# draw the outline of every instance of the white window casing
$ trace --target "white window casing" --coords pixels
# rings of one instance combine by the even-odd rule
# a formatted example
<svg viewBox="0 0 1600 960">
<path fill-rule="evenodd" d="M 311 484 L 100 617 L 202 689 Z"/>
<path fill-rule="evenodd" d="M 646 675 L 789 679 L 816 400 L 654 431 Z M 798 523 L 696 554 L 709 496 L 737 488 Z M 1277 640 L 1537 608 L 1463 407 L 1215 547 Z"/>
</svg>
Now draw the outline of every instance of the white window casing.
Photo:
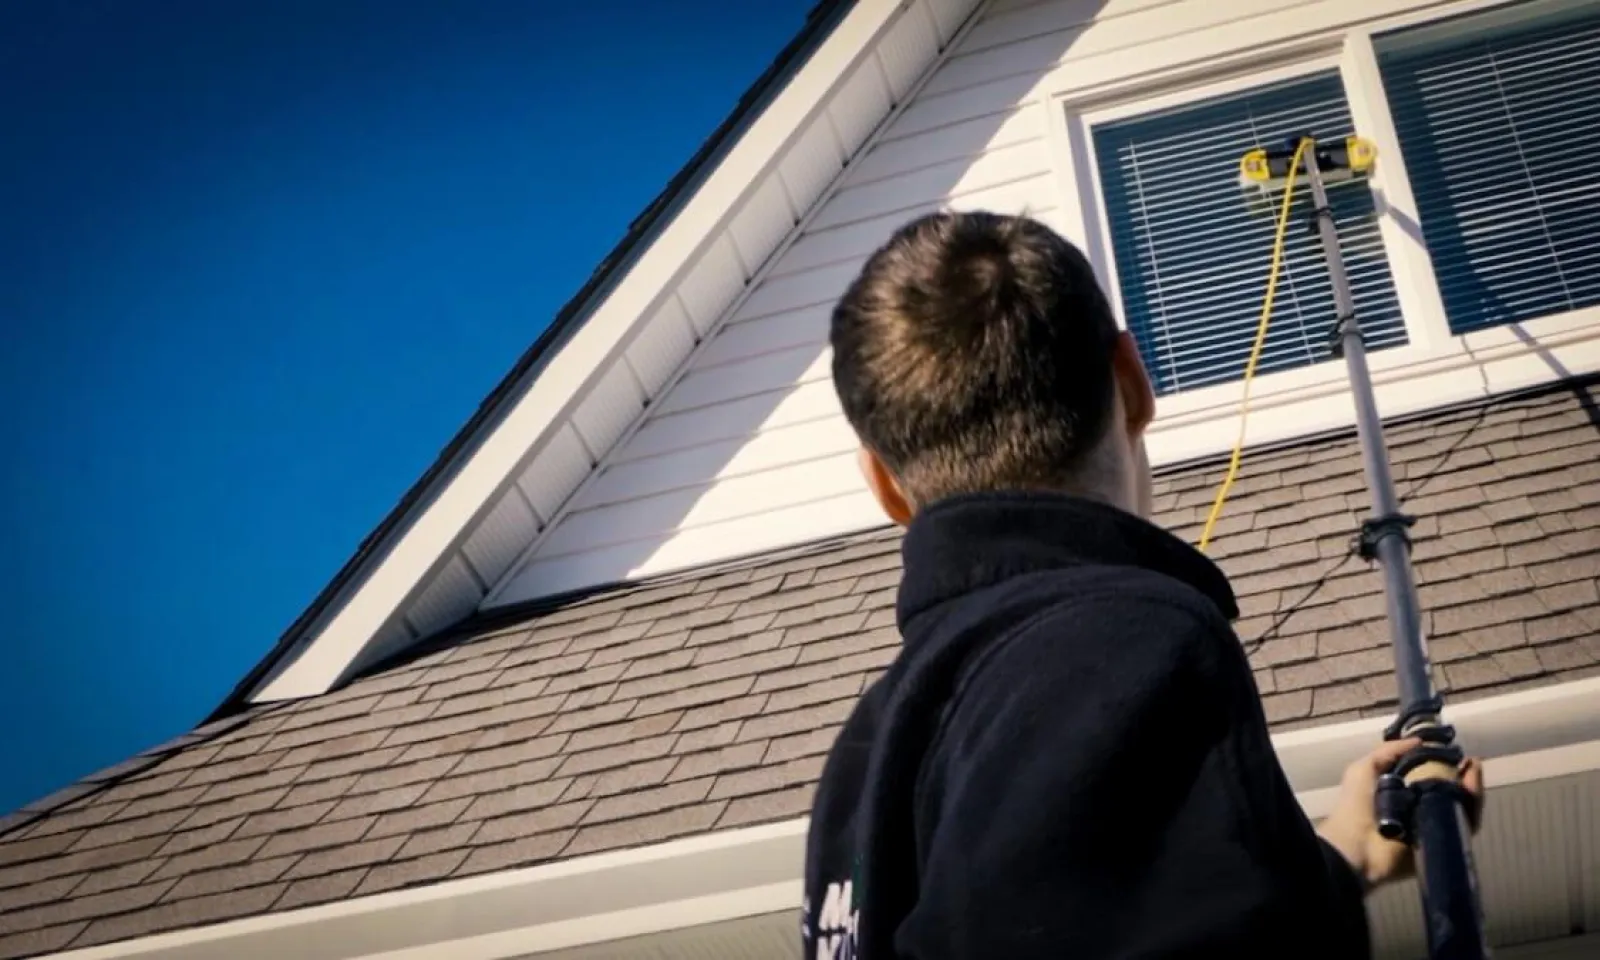
<svg viewBox="0 0 1600 960">
<path fill-rule="evenodd" d="M 1538 0 L 1507 4 L 1465 2 L 1334 29 L 1240 57 L 1136 76 L 1123 83 L 1052 93 L 1051 154 L 1061 197 L 1059 220 L 1070 237 L 1086 248 L 1123 322 L 1139 327 L 1150 310 L 1127 302 L 1118 260 L 1150 271 L 1151 246 L 1138 223 L 1112 223 L 1111 210 L 1141 186 L 1104 182 L 1107 161 L 1096 152 L 1130 125 L 1337 72 L 1354 132 L 1378 145 L 1378 169 L 1365 182 L 1331 188 L 1336 212 L 1341 189 L 1371 191 L 1371 220 L 1341 210 L 1341 241 L 1356 289 L 1358 308 L 1378 302 L 1377 321 L 1364 326 L 1381 410 L 1387 416 L 1412 413 L 1600 369 L 1600 240 L 1578 243 L 1570 209 L 1549 271 L 1563 263 L 1588 272 L 1568 279 L 1548 311 L 1524 310 L 1515 322 L 1452 328 L 1439 281 L 1437 260 L 1425 239 L 1417 195 L 1433 186 L 1412 181 L 1380 60 L 1419 24 L 1450 41 L 1517 30 L 1531 19 L 1600 17 L 1600 5 L 1590 0 Z M 1225 156 L 1196 164 L 1196 178 L 1230 194 L 1221 200 L 1193 190 L 1187 199 L 1220 215 L 1194 228 L 1216 230 L 1217 221 L 1241 234 L 1237 255 L 1219 246 L 1216 258 L 1238 257 L 1222 275 L 1239 299 L 1226 313 L 1231 323 L 1185 321 L 1185 309 L 1215 307 L 1214 297 L 1185 302 L 1181 287 L 1172 330 L 1193 366 L 1222 331 L 1241 340 L 1227 357 L 1238 362 L 1235 377 L 1179 375 L 1152 369 L 1161 394 L 1150 446 L 1154 462 L 1173 462 L 1227 450 L 1237 436 L 1244 358 L 1253 339 L 1265 288 L 1276 208 L 1258 202 L 1255 225 L 1234 214 L 1246 194 L 1217 173 L 1258 143 L 1245 134 Z M 1333 303 L 1294 304 L 1296 256 L 1317 262 L 1321 254 L 1305 235 L 1306 200 L 1299 189 L 1268 345 L 1252 388 L 1250 443 L 1270 443 L 1353 424 L 1344 363 L 1327 351 L 1325 335 L 1333 320 Z M 1404 319 L 1404 343 L 1384 329 L 1381 291 L 1364 254 L 1376 242 L 1393 282 L 1393 300 Z M 1321 362 L 1274 361 L 1274 344 L 1303 323 Z M 1135 159 L 1125 177 L 1172 175 L 1177 166 Z M 1585 74 L 1600 73 L 1599 26 L 1593 52 L 1578 39 L 1567 44 L 1586 52 Z M 1283 129 L 1252 131 L 1274 142 L 1302 130 L 1292 110 Z M 1525 193 L 1537 200 L 1538 171 L 1521 177 Z M 1184 330 L 1208 337 L 1206 343 L 1183 345 Z M 1144 343 L 1147 358 L 1171 343 Z M 1582 137 L 1600 142 L 1600 129 L 1591 124 Z M 1593 165 L 1579 161 L 1574 168 L 1596 179 Z M 1590 201 L 1588 219 L 1600 220 L 1600 205 Z M 1161 280 L 1150 277 L 1144 287 L 1162 293 Z M 1163 202 L 1180 196 L 1168 181 Z M 1600 94 L 1585 86 L 1583 98 L 1600 100 Z M 1440 205 L 1435 194 L 1424 194 L 1435 211 Z M 1419 122 L 1405 111 L 1408 129 Z"/>
</svg>

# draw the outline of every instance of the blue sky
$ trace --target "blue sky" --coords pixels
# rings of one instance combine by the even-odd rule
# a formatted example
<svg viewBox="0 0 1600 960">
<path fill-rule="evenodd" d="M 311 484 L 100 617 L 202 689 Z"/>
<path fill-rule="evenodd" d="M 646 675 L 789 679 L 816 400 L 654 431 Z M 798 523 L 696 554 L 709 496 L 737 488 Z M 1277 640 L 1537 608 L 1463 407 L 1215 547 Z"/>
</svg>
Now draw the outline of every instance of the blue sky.
<svg viewBox="0 0 1600 960">
<path fill-rule="evenodd" d="M 812 1 L 430 0 L 8 0 L 0 6 L 0 334 L 0 603 L 6 614 L 0 692 L 0 811 L 8 810 L 196 724 L 261 656 L 428 464 L 485 395 L 802 23 Z"/>
</svg>

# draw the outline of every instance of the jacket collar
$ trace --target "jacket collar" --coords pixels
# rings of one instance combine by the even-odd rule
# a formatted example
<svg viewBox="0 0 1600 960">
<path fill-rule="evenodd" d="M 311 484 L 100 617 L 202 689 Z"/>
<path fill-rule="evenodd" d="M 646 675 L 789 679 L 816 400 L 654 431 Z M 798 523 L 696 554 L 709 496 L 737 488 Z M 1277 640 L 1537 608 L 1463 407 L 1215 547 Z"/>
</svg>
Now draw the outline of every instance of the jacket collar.
<svg viewBox="0 0 1600 960">
<path fill-rule="evenodd" d="M 1166 531 L 1134 515 L 1102 503 L 1066 495 L 1036 492 L 960 495 L 934 503 L 914 516 L 902 543 L 904 572 L 897 600 L 897 619 L 903 632 L 910 618 L 937 604 L 1020 575 L 1046 570 L 1091 565 L 1116 565 L 1146 568 L 1184 582 L 1208 597 L 1229 621 L 1238 618 L 1238 607 L 1231 587 L 1221 569 L 1197 550 Z"/>
</svg>

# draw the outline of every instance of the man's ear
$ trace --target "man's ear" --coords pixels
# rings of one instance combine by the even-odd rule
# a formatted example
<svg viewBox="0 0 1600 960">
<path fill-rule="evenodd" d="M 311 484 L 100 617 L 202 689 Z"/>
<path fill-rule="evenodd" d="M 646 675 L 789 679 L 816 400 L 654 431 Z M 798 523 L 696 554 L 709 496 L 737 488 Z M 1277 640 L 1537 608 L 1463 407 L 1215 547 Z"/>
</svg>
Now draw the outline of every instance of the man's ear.
<svg viewBox="0 0 1600 960">
<path fill-rule="evenodd" d="M 1151 382 L 1143 365 L 1135 339 L 1129 331 L 1121 331 L 1116 340 L 1112 356 L 1116 387 L 1119 392 L 1126 419 L 1125 429 L 1130 437 L 1137 438 L 1143 434 L 1155 417 L 1155 397 Z"/>
<path fill-rule="evenodd" d="M 876 453 L 864 446 L 858 450 L 858 464 L 868 487 L 884 512 L 893 523 L 904 527 L 908 524 L 914 512 L 914 507 L 898 481 Z"/>
</svg>

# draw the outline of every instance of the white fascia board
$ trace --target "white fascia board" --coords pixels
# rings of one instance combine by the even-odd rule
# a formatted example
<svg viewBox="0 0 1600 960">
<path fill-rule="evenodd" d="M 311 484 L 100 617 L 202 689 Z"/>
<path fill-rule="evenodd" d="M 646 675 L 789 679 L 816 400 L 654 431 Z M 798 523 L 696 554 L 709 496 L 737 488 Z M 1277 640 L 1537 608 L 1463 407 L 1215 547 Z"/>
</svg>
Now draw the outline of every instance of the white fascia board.
<svg viewBox="0 0 1600 960">
<path fill-rule="evenodd" d="M 486 960 L 606 941 L 792 908 L 801 901 L 800 876 L 807 820 L 799 819 L 486 875 L 56 954 L 60 960 L 307 960 Z"/>
<path fill-rule="evenodd" d="M 625 347 L 629 337 L 692 261 L 705 242 L 723 228 L 740 198 L 780 159 L 786 146 L 890 24 L 901 4 L 895 0 L 859 0 L 752 123 L 705 180 L 547 361 L 532 372 L 520 395 L 389 547 L 321 620 L 310 625 L 304 636 L 249 695 L 252 701 L 268 701 L 318 695 L 330 689 L 439 564 L 459 545 L 477 514 L 508 481 L 530 451 L 570 417 L 572 409 L 607 361 Z"/>
<path fill-rule="evenodd" d="M 309 960 L 499 960 L 744 917 L 799 908 L 807 819 L 802 818 L 406 890 L 59 954 L 60 960 L 277 960 L 283 956 Z M 1600 769 L 1600 677 L 1473 701 L 1446 709 L 1470 754 L 1486 758 L 1490 788 Z M 1274 736 L 1273 745 L 1309 816 L 1325 816 L 1344 766 L 1372 748 L 1381 736 L 1382 720 L 1361 720 Z"/>
</svg>

